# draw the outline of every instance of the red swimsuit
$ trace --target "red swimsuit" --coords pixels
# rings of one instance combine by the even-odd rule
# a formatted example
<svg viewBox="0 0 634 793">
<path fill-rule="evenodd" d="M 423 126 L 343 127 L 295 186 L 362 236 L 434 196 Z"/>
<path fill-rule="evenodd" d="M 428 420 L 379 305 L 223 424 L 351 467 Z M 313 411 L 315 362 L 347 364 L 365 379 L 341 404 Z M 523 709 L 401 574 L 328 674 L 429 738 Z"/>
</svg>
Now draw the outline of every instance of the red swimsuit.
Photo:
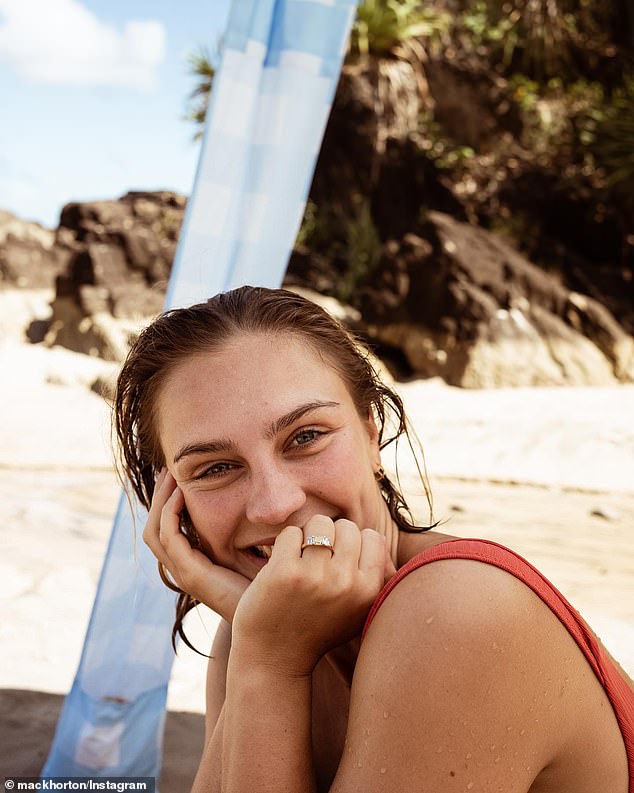
<svg viewBox="0 0 634 793">
<path fill-rule="evenodd" d="M 520 580 L 536 593 L 565 626 L 578 645 L 603 687 L 612 705 L 624 739 L 630 774 L 630 789 L 634 792 L 634 692 L 590 632 L 578 613 L 544 576 L 529 563 L 514 552 L 496 543 L 485 540 L 458 540 L 444 542 L 431 547 L 409 560 L 386 585 L 375 601 L 366 621 L 363 636 L 382 603 L 398 583 L 409 573 L 430 562 L 452 559 L 466 559 L 487 563 L 504 570 Z"/>
</svg>

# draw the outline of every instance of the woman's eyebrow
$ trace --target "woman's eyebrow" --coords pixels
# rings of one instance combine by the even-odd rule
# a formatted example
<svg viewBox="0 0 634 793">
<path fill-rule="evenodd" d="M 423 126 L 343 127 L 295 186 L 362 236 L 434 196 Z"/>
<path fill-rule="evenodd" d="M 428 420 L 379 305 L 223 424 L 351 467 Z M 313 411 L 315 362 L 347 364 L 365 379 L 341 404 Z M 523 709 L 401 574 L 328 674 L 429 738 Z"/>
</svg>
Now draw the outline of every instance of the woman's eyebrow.
<svg viewBox="0 0 634 793">
<path fill-rule="evenodd" d="M 340 403 L 332 401 L 313 401 L 299 406 L 275 420 L 267 431 L 266 436 L 271 439 L 290 426 L 306 414 L 317 409 L 327 407 L 339 407 Z M 174 465 L 187 456 L 197 454 L 211 454 L 232 452 L 235 448 L 235 444 L 229 439 L 216 439 L 218 440 L 205 441 L 190 443 L 185 445 L 178 450 L 173 459 Z"/>
<path fill-rule="evenodd" d="M 219 440 L 191 443 L 181 447 L 175 455 L 173 461 L 175 464 L 188 455 L 197 454 L 212 454 L 220 452 L 228 452 L 234 450 L 234 445 L 232 441 L 227 439 L 219 439 Z"/>
<path fill-rule="evenodd" d="M 272 438 L 293 424 L 307 413 L 320 408 L 329 407 L 339 407 L 340 403 L 332 401 L 312 401 L 301 405 L 284 415 L 274 421 L 267 432 L 267 437 Z"/>
</svg>

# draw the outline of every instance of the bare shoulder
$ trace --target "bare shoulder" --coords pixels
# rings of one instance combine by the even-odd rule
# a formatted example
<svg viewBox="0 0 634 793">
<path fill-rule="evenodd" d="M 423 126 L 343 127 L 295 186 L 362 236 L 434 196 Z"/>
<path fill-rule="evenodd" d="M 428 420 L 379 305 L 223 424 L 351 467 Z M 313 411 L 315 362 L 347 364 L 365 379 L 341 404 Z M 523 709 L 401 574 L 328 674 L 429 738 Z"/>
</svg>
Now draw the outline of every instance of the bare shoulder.
<svg viewBox="0 0 634 793">
<path fill-rule="evenodd" d="M 455 559 L 435 562 L 410 573 L 396 586 L 380 608 L 366 636 L 354 673 L 347 745 L 332 791 L 349 791 L 353 775 L 369 791 L 445 790 L 451 782 L 458 789 L 499 789 L 527 792 L 541 771 L 552 763 L 572 741 L 572 709 L 565 704 L 566 686 L 576 686 L 576 676 L 586 673 L 584 661 L 562 624 L 525 584 L 494 566 L 470 560 Z"/>
</svg>

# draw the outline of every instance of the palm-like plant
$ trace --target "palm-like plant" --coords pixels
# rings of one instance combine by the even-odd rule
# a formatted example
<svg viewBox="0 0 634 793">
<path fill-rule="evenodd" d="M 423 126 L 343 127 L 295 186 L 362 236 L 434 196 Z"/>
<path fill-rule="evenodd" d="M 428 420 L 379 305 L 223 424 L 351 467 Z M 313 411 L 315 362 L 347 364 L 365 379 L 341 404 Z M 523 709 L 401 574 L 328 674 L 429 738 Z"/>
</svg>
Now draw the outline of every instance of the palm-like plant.
<svg viewBox="0 0 634 793">
<path fill-rule="evenodd" d="M 188 56 L 189 73 L 197 79 L 196 85 L 188 97 L 189 107 L 185 116 L 186 120 L 195 122 L 197 129 L 193 139 L 197 140 L 201 138 L 216 70 L 209 48 L 202 47 Z M 215 61 L 219 57 L 220 44 L 217 49 Z"/>
</svg>

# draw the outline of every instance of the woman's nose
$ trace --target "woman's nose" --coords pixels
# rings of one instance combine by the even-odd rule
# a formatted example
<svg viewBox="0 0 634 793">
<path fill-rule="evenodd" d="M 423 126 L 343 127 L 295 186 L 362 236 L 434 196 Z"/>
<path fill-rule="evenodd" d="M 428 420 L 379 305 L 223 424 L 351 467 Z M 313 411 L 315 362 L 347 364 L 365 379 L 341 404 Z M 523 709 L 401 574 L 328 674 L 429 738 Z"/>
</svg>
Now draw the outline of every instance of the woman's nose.
<svg viewBox="0 0 634 793">
<path fill-rule="evenodd" d="M 273 466 L 269 466 L 264 470 L 251 473 L 251 488 L 246 509 L 246 517 L 252 523 L 260 523 L 270 525 L 286 525 L 291 517 L 303 507 L 306 501 L 306 494 L 303 488 L 293 477 Z"/>
</svg>

